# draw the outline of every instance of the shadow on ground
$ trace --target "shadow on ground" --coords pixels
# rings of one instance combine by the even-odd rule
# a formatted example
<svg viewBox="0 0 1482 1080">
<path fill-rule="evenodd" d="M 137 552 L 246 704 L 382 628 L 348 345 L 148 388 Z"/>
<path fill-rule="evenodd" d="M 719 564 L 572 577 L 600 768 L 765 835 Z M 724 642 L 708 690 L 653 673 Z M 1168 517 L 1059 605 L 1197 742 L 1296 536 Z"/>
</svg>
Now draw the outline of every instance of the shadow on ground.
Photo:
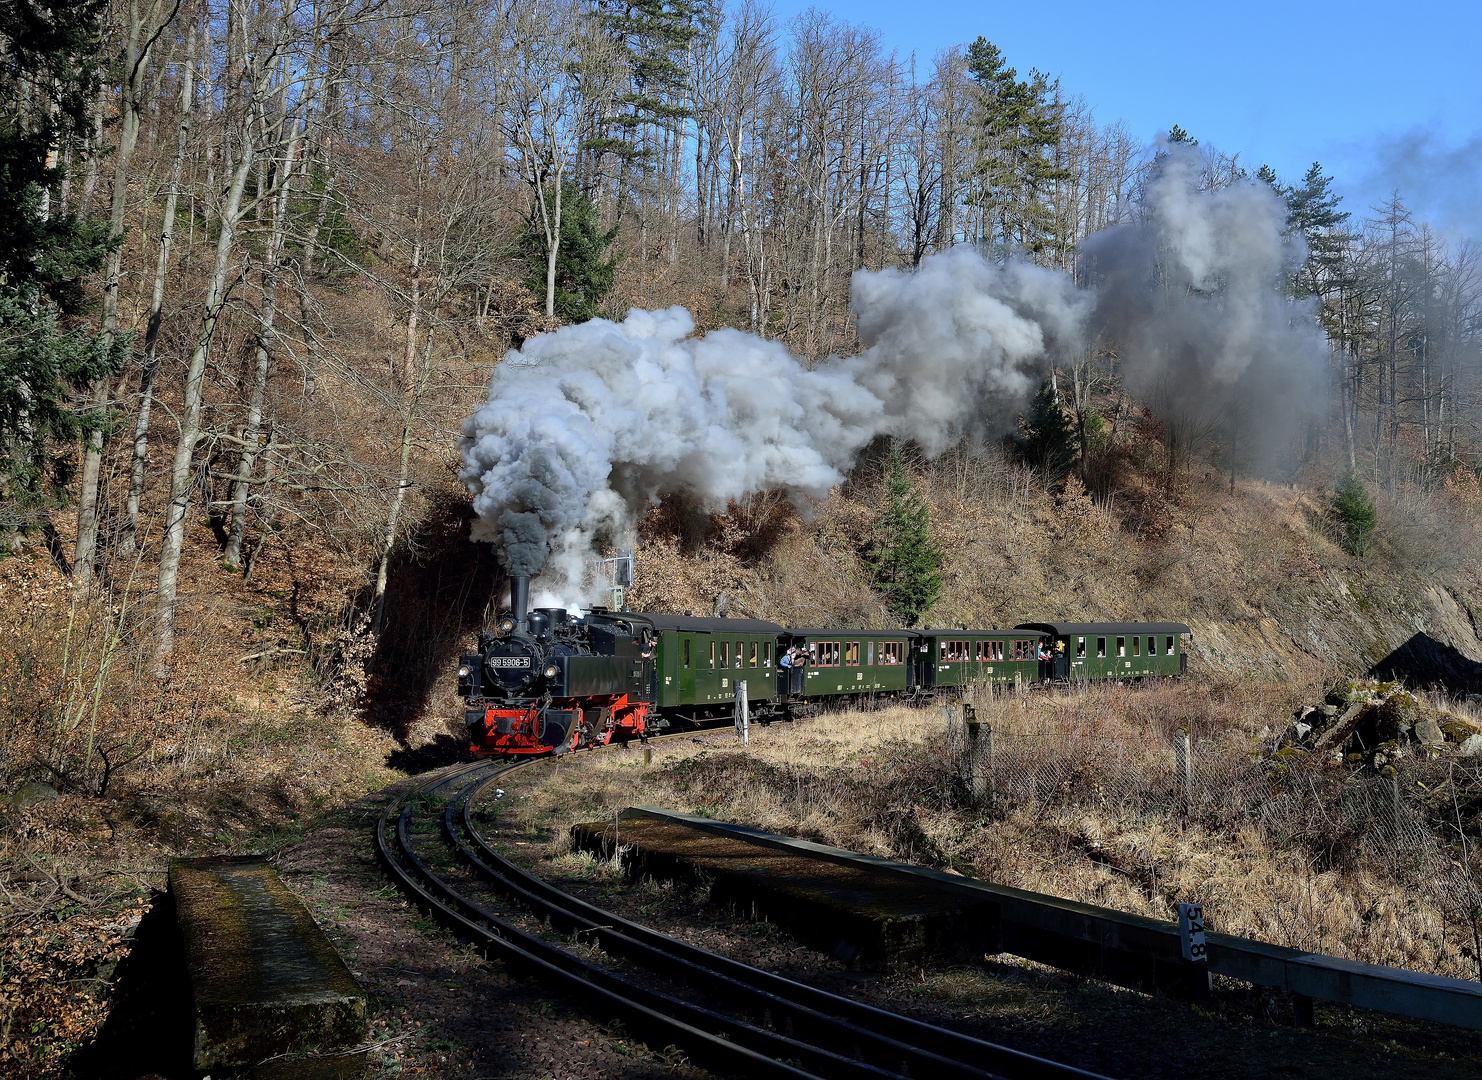
<svg viewBox="0 0 1482 1080">
<path fill-rule="evenodd" d="M 385 764 L 407 775 L 417 774 L 472 759 L 466 743 L 448 734 L 439 734 L 434 741 L 417 747 L 405 746 L 388 754 Z"/>
<path fill-rule="evenodd" d="M 1384 680 L 1401 680 L 1412 687 L 1441 689 L 1454 696 L 1482 691 L 1482 665 L 1463 654 L 1453 647 L 1437 640 L 1422 632 L 1418 632 L 1371 668 L 1369 675 Z"/>
<path fill-rule="evenodd" d="M 107 1019 L 94 1040 L 69 1060 L 69 1072 L 80 1080 L 129 1080 L 153 1074 L 171 1080 L 194 1080 L 196 1074 L 192 1067 L 193 1012 L 182 939 L 178 927 L 173 899 L 168 893 L 158 893 L 136 930 L 133 945 L 114 972 L 114 1000 Z"/>
<path fill-rule="evenodd" d="M 468 541 L 473 512 L 466 493 L 448 494 L 434 503 L 408 543 L 394 557 L 389 569 L 384 611 L 384 627 L 368 665 L 364 717 L 368 724 L 389 732 L 400 742 L 405 743 L 415 722 L 426 714 L 436 698 L 452 693 L 458 654 L 492 615 L 506 580 L 490 545 Z M 361 610 L 369 610 L 369 595 L 362 598 Z"/>
</svg>

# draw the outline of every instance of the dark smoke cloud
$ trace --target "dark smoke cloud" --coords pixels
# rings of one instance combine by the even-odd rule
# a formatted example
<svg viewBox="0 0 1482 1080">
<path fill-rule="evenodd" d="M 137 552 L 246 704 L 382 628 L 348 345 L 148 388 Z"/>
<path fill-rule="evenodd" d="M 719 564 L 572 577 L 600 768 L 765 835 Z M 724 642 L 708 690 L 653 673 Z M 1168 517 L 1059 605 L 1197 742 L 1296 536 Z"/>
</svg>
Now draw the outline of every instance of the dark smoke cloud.
<svg viewBox="0 0 1482 1080">
<path fill-rule="evenodd" d="M 1306 255 L 1300 241 L 1283 237 L 1287 206 L 1266 184 L 1244 181 L 1216 191 L 1198 191 L 1201 161 L 1195 149 L 1165 146 L 1148 182 L 1139 219 L 1093 235 L 1083 245 L 1097 302 L 1091 330 L 1120 355 L 1122 375 L 1131 392 L 1223 429 L 1225 438 L 1236 437 L 1241 457 L 1259 464 L 1284 447 L 1301 418 L 1324 405 L 1327 344 L 1308 303 L 1292 303 L 1281 290 L 1285 277 Z"/>
<path fill-rule="evenodd" d="M 1359 175 L 1354 194 L 1363 204 L 1349 207 L 1361 218 L 1369 205 L 1383 204 L 1397 190 L 1407 205 L 1443 231 L 1463 237 L 1482 238 L 1482 131 L 1460 142 L 1452 142 L 1431 128 L 1419 127 L 1379 140 L 1362 155 L 1371 164 Z"/>
</svg>

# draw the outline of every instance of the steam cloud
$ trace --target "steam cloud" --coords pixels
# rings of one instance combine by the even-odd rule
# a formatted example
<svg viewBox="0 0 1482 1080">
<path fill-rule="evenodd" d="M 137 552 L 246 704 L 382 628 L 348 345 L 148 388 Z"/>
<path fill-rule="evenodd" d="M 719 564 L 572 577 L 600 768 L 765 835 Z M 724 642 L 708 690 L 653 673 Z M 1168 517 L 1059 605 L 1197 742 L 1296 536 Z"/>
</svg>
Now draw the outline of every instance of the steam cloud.
<svg viewBox="0 0 1482 1080">
<path fill-rule="evenodd" d="M 534 337 L 495 368 L 487 402 L 465 421 L 459 445 L 477 519 L 470 539 L 496 543 L 511 574 L 539 574 L 549 603 L 577 597 L 583 562 L 600 536 L 629 531 L 643 510 L 668 493 L 683 493 L 711 507 L 766 489 L 818 497 L 842 481 L 861 449 L 879 434 L 915 440 L 929 456 L 945 450 L 975 423 L 1004 424 L 1032 393 L 1053 359 L 1086 349 L 1090 332 L 1113 333 L 1121 343 L 1124 375 L 1135 390 L 1167 374 L 1194 400 L 1272 398 L 1313 391 L 1323 356 L 1313 323 L 1298 319 L 1274 288 L 1293 253 L 1282 241 L 1282 204 L 1268 191 L 1249 184 L 1211 195 L 1193 193 L 1193 159 L 1175 151 L 1149 189 L 1147 220 L 1098 235 L 1089 247 L 1102 283 L 1096 291 L 1077 289 L 1068 275 L 1022 262 L 992 264 L 964 246 L 925 258 L 917 271 L 856 272 L 850 296 L 864 350 L 810 369 L 781 344 L 729 328 L 693 338 L 694 322 L 684 309 L 632 310 L 621 323 L 598 319 Z"/>
</svg>

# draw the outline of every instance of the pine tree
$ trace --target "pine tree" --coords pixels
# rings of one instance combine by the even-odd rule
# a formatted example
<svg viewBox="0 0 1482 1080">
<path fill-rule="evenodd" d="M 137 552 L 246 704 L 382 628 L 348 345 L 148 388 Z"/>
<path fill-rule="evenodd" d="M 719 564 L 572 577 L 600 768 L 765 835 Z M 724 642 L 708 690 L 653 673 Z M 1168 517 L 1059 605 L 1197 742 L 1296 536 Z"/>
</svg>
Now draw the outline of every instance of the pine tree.
<svg viewBox="0 0 1482 1080">
<path fill-rule="evenodd" d="M 1022 456 L 1042 472 L 1048 482 L 1057 482 L 1068 473 L 1077 456 L 1076 430 L 1066 411 L 1052 380 L 1046 378 L 1031 405 L 1029 412 L 1021 417 L 1015 441 Z"/>
<path fill-rule="evenodd" d="M 1278 189 L 1288 203 L 1288 229 L 1302 235 L 1307 247 L 1307 259 L 1297 273 L 1293 286 L 1297 295 L 1312 295 L 1325 299 L 1341 282 L 1344 250 L 1353 237 L 1344 230 L 1351 213 L 1339 209 L 1343 197 L 1332 190 L 1333 177 L 1323 175 L 1320 163 L 1313 162 L 1299 186 Z"/>
<path fill-rule="evenodd" d="M 872 543 L 864 558 L 872 573 L 874 587 L 885 596 L 888 609 L 908 626 L 915 625 L 919 618 L 935 604 L 941 592 L 943 551 L 931 536 L 928 504 L 906 465 L 899 441 L 892 440 L 885 462 L 885 498 Z"/>
<path fill-rule="evenodd" d="M 593 202 L 573 182 L 565 181 L 562 194 L 562 220 L 556 266 L 555 315 L 568 322 L 586 321 L 598 313 L 601 303 L 613 289 L 617 257 L 604 258 L 619 231 L 617 225 L 606 231 L 600 231 Z M 545 295 L 547 258 L 545 233 L 538 220 L 532 219 L 523 237 L 528 268 L 527 286 L 541 298 Z"/>
<path fill-rule="evenodd" d="M 0 112 L 0 276 L 0 496 L 9 528 L 27 522 L 37 511 L 62 500 L 74 465 L 70 444 L 108 418 L 81 416 L 71 408 L 71 397 L 118 370 L 129 346 L 126 335 L 111 341 L 82 323 L 90 302 L 81 284 L 84 276 L 101 268 L 109 248 L 106 222 L 89 223 L 53 211 L 49 191 L 62 179 L 55 162 L 55 148 L 86 127 L 98 84 L 102 4 L 94 0 L 19 1 L 0 5 L 0 39 L 6 43 L 0 70 L 0 100 L 25 104 Z"/>
<path fill-rule="evenodd" d="M 1331 515 L 1342 533 L 1343 546 L 1352 554 L 1362 557 L 1371 549 L 1377 521 L 1375 506 L 1364 484 L 1355 472 L 1348 470 L 1339 480 L 1330 510 Z"/>
<path fill-rule="evenodd" d="M 967 70 L 979 89 L 976 114 L 978 154 L 968 203 L 981 207 L 984 240 L 991 240 L 995 225 L 1005 253 L 1015 247 L 1038 252 L 1054 242 L 1054 215 L 1046 200 L 1048 189 L 1071 174 L 1056 164 L 1053 152 L 1062 139 L 1062 110 L 1055 96 L 1056 87 L 1040 72 L 1031 70 L 1029 80 L 1020 80 L 997 47 L 980 36 L 967 47 Z"/>
</svg>

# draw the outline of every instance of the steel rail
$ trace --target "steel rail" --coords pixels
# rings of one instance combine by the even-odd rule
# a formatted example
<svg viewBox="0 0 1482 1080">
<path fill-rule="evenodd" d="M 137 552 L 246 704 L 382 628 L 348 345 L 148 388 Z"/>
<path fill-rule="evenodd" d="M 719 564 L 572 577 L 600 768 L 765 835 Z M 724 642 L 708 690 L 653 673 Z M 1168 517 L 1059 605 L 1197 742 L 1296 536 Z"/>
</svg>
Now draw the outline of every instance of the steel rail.
<svg viewBox="0 0 1482 1080">
<path fill-rule="evenodd" d="M 793 1031 L 808 1029 L 810 1041 L 877 1062 L 900 1062 L 898 1074 L 914 1076 L 979 1077 L 989 1073 L 1010 1080 L 1032 1080 L 1039 1077 L 1094 1078 L 1097 1074 L 906 1017 L 767 972 L 685 943 L 575 898 L 523 870 L 493 850 L 472 822 L 473 807 L 498 776 L 468 786 L 444 806 L 444 833 L 466 862 L 498 889 L 572 936 L 590 935 L 604 950 L 667 976 L 681 979 L 756 1015 L 770 1015 L 774 1023 L 790 1019 Z M 461 820 L 455 823 L 455 808 L 461 804 Z"/>
<path fill-rule="evenodd" d="M 480 945 L 485 953 L 556 986 L 609 1017 L 620 1019 L 644 1040 L 662 1046 L 674 1045 L 694 1058 L 740 1074 L 804 1080 L 839 1075 L 833 1071 L 810 1072 L 730 1040 L 738 1025 L 733 1021 L 633 984 L 528 934 L 456 893 L 414 852 L 407 827 L 411 813 L 410 798 L 445 787 L 470 769 L 415 787 L 389 803 L 378 820 L 375 842 L 378 857 L 393 880 L 436 920 Z M 652 1006 L 660 1003 L 683 1015 L 711 1021 L 712 1030 L 703 1029 Z M 849 1062 L 857 1075 L 870 1068 L 859 1062 Z M 496 770 L 495 778 L 522 766 L 516 765 Z M 399 809 L 394 830 L 390 818 Z M 873 1069 L 874 1076 L 891 1075 Z M 394 848 L 387 832 L 396 838 Z"/>
</svg>

